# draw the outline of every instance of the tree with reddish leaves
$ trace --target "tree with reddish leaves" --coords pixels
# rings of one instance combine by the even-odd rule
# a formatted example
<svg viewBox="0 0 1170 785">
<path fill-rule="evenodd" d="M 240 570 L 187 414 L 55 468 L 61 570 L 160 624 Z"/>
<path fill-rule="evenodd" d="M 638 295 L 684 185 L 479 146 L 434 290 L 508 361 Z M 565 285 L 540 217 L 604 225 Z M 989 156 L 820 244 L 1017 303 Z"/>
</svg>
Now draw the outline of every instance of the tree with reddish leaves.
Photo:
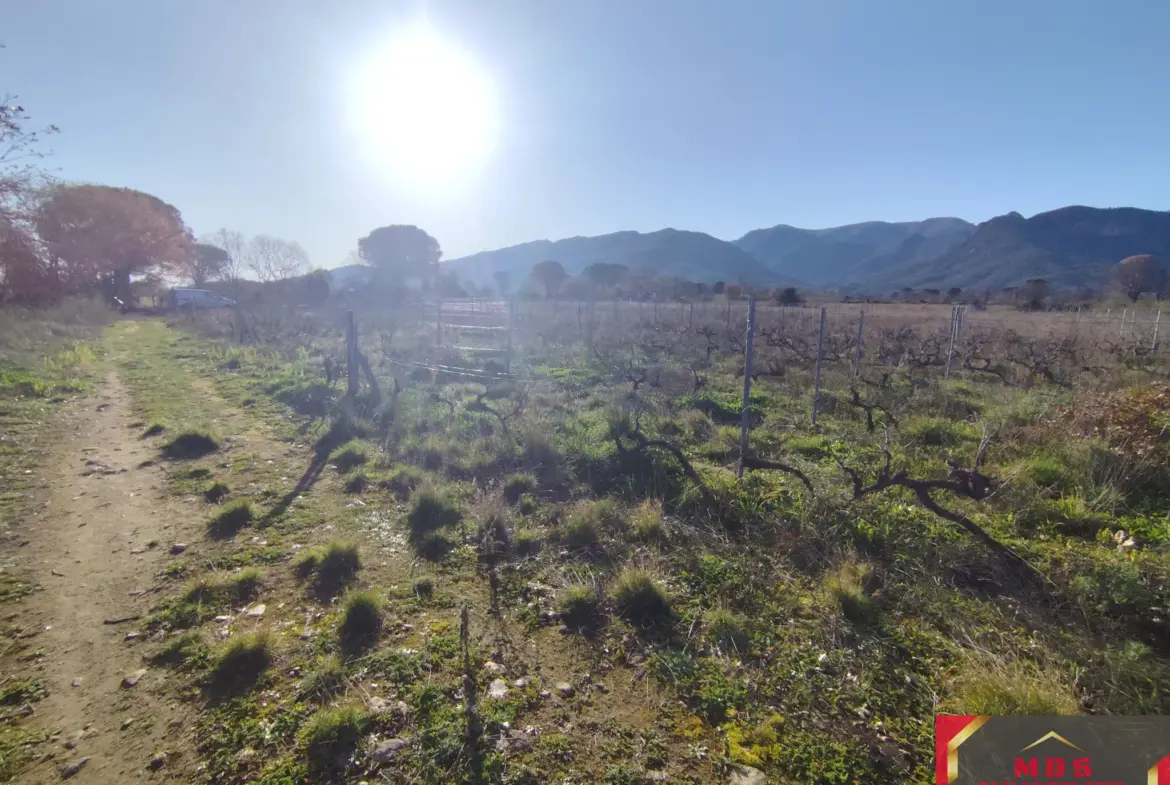
<svg viewBox="0 0 1170 785">
<path fill-rule="evenodd" d="M 53 126 L 30 131 L 26 126 L 29 117 L 13 96 L 4 96 L 0 101 L 0 300 L 16 299 L 28 302 L 39 302 L 53 298 L 52 282 L 31 219 L 35 209 L 36 196 L 46 180 L 38 162 L 47 154 L 41 147 L 44 136 L 56 133 L 58 129 Z"/>
<path fill-rule="evenodd" d="M 46 257 L 60 290 L 64 292 L 102 291 L 112 302 L 128 303 L 132 301 L 131 276 L 160 271 L 179 274 L 189 262 L 193 242 L 177 208 L 151 195 L 131 189 L 96 185 L 64 184 L 50 187 L 34 218 L 37 231 L 45 245 Z"/>
<path fill-rule="evenodd" d="M 1135 303 L 1143 293 L 1150 292 L 1160 295 L 1166 283 L 1166 270 L 1154 256 L 1147 254 L 1141 254 L 1128 257 L 1120 261 L 1114 270 L 1114 278 L 1122 292 Z"/>
</svg>

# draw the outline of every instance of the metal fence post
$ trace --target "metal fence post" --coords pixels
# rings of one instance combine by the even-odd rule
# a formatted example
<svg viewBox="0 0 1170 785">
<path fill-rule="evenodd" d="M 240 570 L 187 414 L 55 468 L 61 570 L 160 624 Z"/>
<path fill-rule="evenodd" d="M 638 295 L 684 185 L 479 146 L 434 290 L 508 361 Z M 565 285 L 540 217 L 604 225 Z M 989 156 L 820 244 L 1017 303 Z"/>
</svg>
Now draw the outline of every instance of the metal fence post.
<svg viewBox="0 0 1170 785">
<path fill-rule="evenodd" d="M 437 300 L 436 313 L 436 346 L 442 346 L 442 326 L 443 302 L 441 298 Z"/>
<path fill-rule="evenodd" d="M 358 360 L 358 342 L 354 311 L 347 311 L 346 365 L 347 369 L 347 397 L 350 402 L 354 401 L 359 391 Z"/>
<path fill-rule="evenodd" d="M 1121 324 L 1119 332 L 1119 338 L 1124 336 L 1125 327 L 1128 313 L 1128 309 L 1124 309 L 1121 318 Z"/>
<path fill-rule="evenodd" d="M 815 371 L 814 388 L 814 393 L 812 403 L 811 421 L 814 427 L 817 423 L 817 410 L 821 385 L 821 379 L 826 316 L 826 310 L 823 305 L 820 309 L 820 324 Z"/>
<path fill-rule="evenodd" d="M 863 335 L 864 317 L 865 313 L 863 309 L 859 314 L 859 321 L 857 333 L 857 342 L 855 360 L 855 376 L 860 378 L 861 370 L 861 364 L 863 349 Z"/>
<path fill-rule="evenodd" d="M 688 305 L 688 330 L 692 329 L 693 325 L 693 320 L 694 304 L 693 302 Z"/>
<path fill-rule="evenodd" d="M 510 370 L 513 350 L 513 334 L 514 302 L 509 300 L 508 305 L 508 320 L 506 342 L 505 365 L 505 374 L 511 374 Z"/>
<path fill-rule="evenodd" d="M 737 477 L 742 479 L 744 468 L 744 461 L 747 455 L 750 426 L 750 395 L 752 376 L 756 303 L 754 297 L 749 300 L 745 349 L 745 362 L 743 396 L 741 414 L 740 458 L 737 470 Z"/>
<path fill-rule="evenodd" d="M 1158 309 L 1154 323 L 1151 345 L 1151 349 L 1156 351 L 1158 347 L 1158 337 L 1161 309 Z"/>
<path fill-rule="evenodd" d="M 953 306 L 950 327 L 950 332 L 947 355 L 947 361 L 945 371 L 944 378 L 949 378 L 951 373 L 952 362 L 956 338 L 958 318 L 958 306 Z"/>
</svg>

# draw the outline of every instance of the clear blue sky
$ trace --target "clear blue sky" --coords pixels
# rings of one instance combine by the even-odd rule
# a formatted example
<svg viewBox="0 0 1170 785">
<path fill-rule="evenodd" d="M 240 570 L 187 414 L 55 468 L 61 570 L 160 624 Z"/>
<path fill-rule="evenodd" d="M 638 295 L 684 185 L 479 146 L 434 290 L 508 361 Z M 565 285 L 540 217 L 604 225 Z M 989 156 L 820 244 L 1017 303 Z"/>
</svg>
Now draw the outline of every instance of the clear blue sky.
<svg viewBox="0 0 1170 785">
<path fill-rule="evenodd" d="M 434 0 L 425 4 L 387 0 L 36 0 L 6 3 L 0 22 L 0 91 L 15 92 L 37 121 L 60 125 L 52 164 L 60 177 L 142 188 L 178 206 L 197 234 L 224 227 L 298 240 L 320 266 L 337 266 L 359 237 L 380 224 L 416 222 L 438 238 L 448 258 L 529 240 L 673 226 L 733 239 L 750 229 L 782 223 L 815 228 L 873 219 L 907 220 L 948 214 L 978 221 L 1015 209 L 1027 215 L 1072 203 L 1170 209 L 1170 45 L 1170 1 L 1100 0 Z M 494 83 L 499 107 L 498 137 L 490 159 L 451 188 L 424 191 L 372 164 L 354 138 L 354 114 L 343 89 L 363 55 L 415 19 L 423 7 L 433 31 L 461 47 Z"/>
</svg>

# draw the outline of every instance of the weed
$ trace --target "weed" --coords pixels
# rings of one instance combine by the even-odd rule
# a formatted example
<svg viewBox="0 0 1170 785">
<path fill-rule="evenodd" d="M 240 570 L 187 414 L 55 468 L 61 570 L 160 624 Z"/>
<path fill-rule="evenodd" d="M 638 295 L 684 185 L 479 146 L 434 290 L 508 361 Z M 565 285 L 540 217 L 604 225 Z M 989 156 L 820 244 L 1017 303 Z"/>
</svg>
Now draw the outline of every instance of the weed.
<svg viewBox="0 0 1170 785">
<path fill-rule="evenodd" d="M 185 431 L 162 447 L 161 453 L 164 457 L 173 460 L 190 460 L 199 458 L 219 450 L 219 444 L 207 433 L 198 431 Z"/>
<path fill-rule="evenodd" d="M 425 600 L 433 595 L 435 586 L 433 577 L 428 575 L 416 577 L 412 584 L 412 588 L 416 596 Z"/>
<path fill-rule="evenodd" d="M 208 525 L 209 535 L 216 539 L 229 539 L 254 520 L 254 514 L 249 502 L 245 500 L 239 500 L 226 507 L 213 518 Z"/>
<path fill-rule="evenodd" d="M 375 592 L 367 590 L 349 591 L 344 600 L 343 617 L 338 629 L 339 638 L 344 649 L 352 652 L 368 647 L 375 642 L 383 626 L 382 611 L 384 604 L 383 598 Z"/>
<path fill-rule="evenodd" d="M 529 473 L 521 473 L 512 475 L 506 479 L 502 487 L 502 491 L 505 501 L 509 504 L 516 504 L 524 494 L 531 493 L 537 486 L 537 480 L 535 476 Z"/>
<path fill-rule="evenodd" d="M 18 706 L 35 702 L 41 700 L 49 694 L 39 679 L 27 679 L 9 684 L 0 689 L 0 706 Z"/>
<path fill-rule="evenodd" d="M 610 589 L 610 595 L 619 614 L 628 621 L 638 626 L 647 627 L 666 622 L 672 614 L 670 601 L 664 589 L 657 583 L 649 572 L 635 568 L 624 568 L 616 576 Z"/>
</svg>

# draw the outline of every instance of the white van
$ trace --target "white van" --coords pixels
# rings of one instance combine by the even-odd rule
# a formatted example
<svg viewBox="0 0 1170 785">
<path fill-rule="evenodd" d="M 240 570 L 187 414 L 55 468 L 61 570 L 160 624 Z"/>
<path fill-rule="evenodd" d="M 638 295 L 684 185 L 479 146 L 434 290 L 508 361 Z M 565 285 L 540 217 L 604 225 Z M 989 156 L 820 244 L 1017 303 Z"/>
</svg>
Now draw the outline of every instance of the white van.
<svg viewBox="0 0 1170 785">
<path fill-rule="evenodd" d="M 203 309 L 229 307 L 234 307 L 236 304 L 234 300 L 227 298 L 208 290 L 187 288 L 175 288 L 170 291 L 167 304 L 172 308 L 184 308 Z"/>
</svg>

